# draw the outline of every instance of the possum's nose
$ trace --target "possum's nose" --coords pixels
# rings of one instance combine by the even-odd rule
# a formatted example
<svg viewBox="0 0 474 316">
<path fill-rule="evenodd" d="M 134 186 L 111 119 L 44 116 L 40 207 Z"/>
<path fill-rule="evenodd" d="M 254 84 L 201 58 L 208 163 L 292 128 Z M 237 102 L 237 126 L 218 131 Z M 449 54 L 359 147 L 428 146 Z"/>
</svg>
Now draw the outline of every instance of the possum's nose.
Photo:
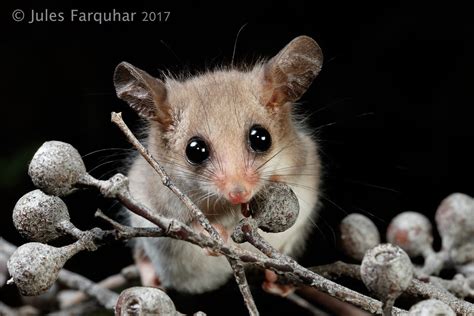
<svg viewBox="0 0 474 316">
<path fill-rule="evenodd" d="M 233 204 L 240 204 L 248 202 L 250 198 L 250 192 L 245 189 L 244 187 L 240 186 L 235 186 L 228 194 L 228 200 Z"/>
</svg>

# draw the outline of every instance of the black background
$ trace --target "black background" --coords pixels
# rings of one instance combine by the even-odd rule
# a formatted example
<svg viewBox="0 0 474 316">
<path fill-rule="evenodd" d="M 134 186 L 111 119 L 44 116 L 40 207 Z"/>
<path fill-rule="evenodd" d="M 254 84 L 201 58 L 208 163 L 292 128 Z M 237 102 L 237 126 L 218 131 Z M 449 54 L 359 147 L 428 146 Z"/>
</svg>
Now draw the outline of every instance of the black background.
<svg viewBox="0 0 474 316">
<path fill-rule="evenodd" d="M 70 7 L 47 4 L 30 4 L 19 2 L 1 5 L 1 73 L 0 77 L 1 127 L 0 185 L 1 189 L 0 235 L 17 244 L 24 243 L 11 224 L 11 211 L 17 199 L 33 188 L 27 174 L 28 161 L 42 142 L 53 139 L 71 143 L 84 155 L 87 166 L 94 176 L 105 178 L 121 168 L 121 161 L 129 152 L 122 150 L 94 151 L 111 148 L 131 148 L 110 120 L 110 111 L 121 111 L 132 127 L 138 126 L 137 116 L 115 97 L 112 80 L 113 67 L 125 60 L 157 76 L 166 68 L 176 73 L 183 69 L 195 71 L 230 63 L 237 32 L 245 24 L 236 45 L 236 62 L 251 62 L 262 56 L 270 57 L 296 36 L 306 34 L 317 40 L 325 55 L 324 69 L 301 101 L 301 109 L 311 114 L 311 127 L 318 130 L 324 167 L 323 206 L 305 256 L 300 261 L 306 265 L 328 263 L 342 257 L 337 248 L 337 225 L 347 213 L 359 212 L 369 216 L 383 232 L 392 217 L 401 211 L 412 210 L 427 214 L 431 219 L 441 199 L 453 192 L 473 193 L 474 155 L 471 150 L 474 133 L 472 126 L 473 114 L 474 24 L 468 8 L 459 6 L 455 2 L 433 3 L 380 1 L 375 4 L 352 2 L 291 1 L 285 4 L 232 2 L 211 3 L 158 1 L 114 7 L 122 11 L 148 11 L 172 11 L 167 22 L 104 23 L 56 22 L 33 23 L 12 21 L 11 14 L 14 9 L 24 9 L 28 20 L 31 9 L 69 12 Z M 122 245 L 111 245 L 92 253 L 79 254 L 65 266 L 96 280 L 117 272 L 131 261 L 129 250 Z M 176 297 L 177 306 L 184 312 L 203 310 L 240 314 L 246 312 L 232 282 L 224 290 L 198 299 Z M 111 215 L 119 209 L 118 205 L 100 199 L 96 192 L 80 192 L 66 199 L 75 224 L 83 229 L 103 224 L 92 217 L 97 205 Z M 257 303 L 265 314 L 277 306 L 283 315 L 292 307 L 261 294 L 256 287 Z M 83 3 L 72 7 L 86 11 L 109 11 L 112 7 L 89 6 Z M 9 302 L 14 304 L 16 300 L 9 295 Z M 8 290 L 2 289 L 0 294 L 6 296 Z"/>
</svg>

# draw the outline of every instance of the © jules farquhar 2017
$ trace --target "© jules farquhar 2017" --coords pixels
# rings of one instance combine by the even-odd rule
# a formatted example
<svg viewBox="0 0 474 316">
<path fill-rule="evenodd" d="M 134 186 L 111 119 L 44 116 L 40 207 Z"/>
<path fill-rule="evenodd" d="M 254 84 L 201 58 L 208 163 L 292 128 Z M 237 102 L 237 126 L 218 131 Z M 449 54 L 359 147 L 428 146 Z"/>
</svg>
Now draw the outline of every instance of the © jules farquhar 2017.
<svg viewBox="0 0 474 316">
<path fill-rule="evenodd" d="M 85 23 L 94 23 L 98 24 L 124 22 L 166 22 L 170 19 L 171 11 L 160 11 L 156 10 L 148 11 L 124 11 L 115 9 L 111 9 L 106 11 L 86 11 L 81 9 L 59 10 L 43 9 L 39 10 L 37 9 L 27 10 L 17 9 L 12 12 L 12 19 L 17 22 L 25 22 L 29 24 L 44 23 L 66 22 Z"/>
</svg>

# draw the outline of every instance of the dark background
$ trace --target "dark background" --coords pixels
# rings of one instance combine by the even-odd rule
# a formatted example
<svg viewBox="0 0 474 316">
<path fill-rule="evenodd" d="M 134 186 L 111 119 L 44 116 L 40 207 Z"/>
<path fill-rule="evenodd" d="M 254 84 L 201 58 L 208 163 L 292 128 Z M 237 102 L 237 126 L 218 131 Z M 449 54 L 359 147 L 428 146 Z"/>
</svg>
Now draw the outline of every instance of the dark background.
<svg viewBox="0 0 474 316">
<path fill-rule="evenodd" d="M 471 150 L 474 137 L 473 118 L 474 24 L 468 8 L 445 1 L 443 5 L 393 1 L 362 5 L 357 2 L 290 1 L 284 4 L 265 2 L 248 4 L 240 2 L 214 4 L 194 2 L 165 2 L 137 3 L 134 7 L 115 5 L 118 11 L 172 11 L 168 22 L 94 23 L 47 22 L 31 24 L 12 21 L 11 14 L 14 9 L 24 9 L 28 19 L 30 9 L 69 12 L 70 7 L 20 2 L 1 5 L 1 74 L 0 78 L 1 128 L 0 184 L 1 190 L 0 235 L 17 244 L 24 243 L 11 224 L 11 211 L 19 198 L 33 188 L 27 174 L 28 161 L 44 141 L 55 139 L 71 143 L 84 155 L 86 164 L 94 176 L 106 178 L 122 167 L 121 160 L 127 156 L 130 147 L 116 127 L 109 120 L 111 111 L 121 111 L 132 127 L 138 126 L 137 116 L 115 96 L 112 79 L 113 68 L 121 61 L 125 60 L 157 76 L 166 68 L 176 73 L 184 69 L 194 71 L 230 63 L 237 31 L 246 23 L 237 43 L 236 62 L 251 62 L 262 56 L 270 57 L 296 36 L 306 34 L 317 40 L 326 56 L 323 70 L 302 100 L 301 109 L 311 114 L 311 127 L 318 130 L 324 167 L 323 206 L 306 254 L 300 261 L 306 265 L 329 263 L 343 257 L 337 249 L 337 225 L 347 213 L 359 212 L 369 216 L 383 232 L 391 219 L 400 211 L 411 210 L 427 214 L 431 219 L 441 199 L 455 191 L 473 194 L 474 156 Z M 128 248 L 118 244 L 104 247 L 97 252 L 80 254 L 68 262 L 66 267 L 96 280 L 117 272 L 131 261 Z M 223 291 L 195 299 L 176 297 L 179 309 L 184 312 L 200 310 L 241 314 L 245 312 L 235 286 L 231 281 Z M 120 208 L 88 190 L 66 198 L 74 223 L 81 229 L 103 224 L 93 218 L 94 209 L 99 206 L 112 215 Z M 265 315 L 277 306 L 281 314 L 290 313 L 291 305 L 262 294 L 255 288 L 257 303 Z M 107 11 L 111 8 L 78 4 L 73 7 L 86 11 Z M 0 292 L 14 304 L 16 300 L 3 288 Z"/>
</svg>

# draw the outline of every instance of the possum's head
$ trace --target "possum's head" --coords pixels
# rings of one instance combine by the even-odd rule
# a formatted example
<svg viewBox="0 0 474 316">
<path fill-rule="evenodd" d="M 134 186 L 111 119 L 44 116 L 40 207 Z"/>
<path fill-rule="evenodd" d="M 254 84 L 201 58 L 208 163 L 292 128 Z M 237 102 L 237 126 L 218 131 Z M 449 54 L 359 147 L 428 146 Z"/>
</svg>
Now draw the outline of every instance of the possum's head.
<svg viewBox="0 0 474 316">
<path fill-rule="evenodd" d="M 248 71 L 232 70 L 218 70 L 180 80 L 169 78 L 162 81 L 125 62 L 118 65 L 115 71 L 114 78 L 117 95 L 124 100 L 142 116 L 151 122 L 149 142 L 150 150 L 174 168 L 173 174 L 186 180 L 188 187 L 200 192 L 202 196 L 212 196 L 225 199 L 234 205 L 248 202 L 267 181 L 279 181 L 277 170 L 304 163 L 299 147 L 300 142 L 292 115 L 292 106 L 303 94 L 320 71 L 322 64 L 322 52 L 317 43 L 309 37 L 301 36 L 296 38 L 268 62 L 258 64 Z"/>
</svg>

